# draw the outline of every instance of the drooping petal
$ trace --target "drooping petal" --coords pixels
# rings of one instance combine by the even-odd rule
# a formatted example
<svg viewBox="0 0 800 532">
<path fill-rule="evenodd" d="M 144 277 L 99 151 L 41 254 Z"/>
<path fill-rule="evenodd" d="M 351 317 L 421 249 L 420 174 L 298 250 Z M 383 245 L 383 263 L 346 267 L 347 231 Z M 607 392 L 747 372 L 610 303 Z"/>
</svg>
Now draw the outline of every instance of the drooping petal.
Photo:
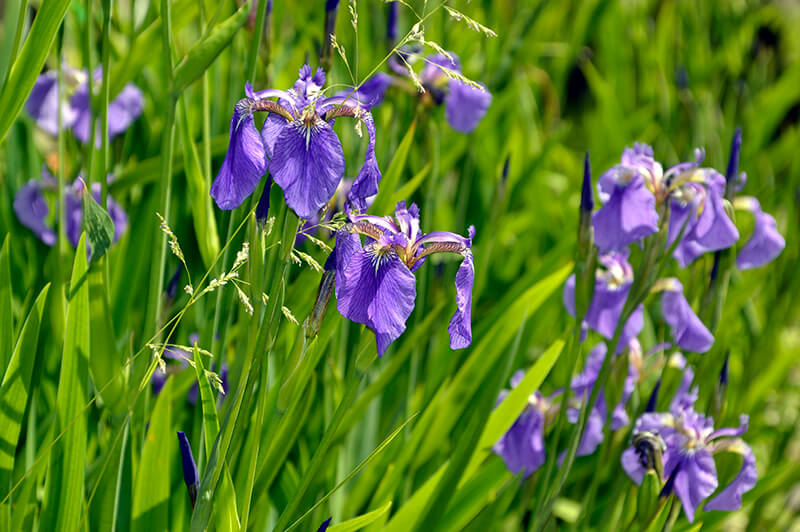
<svg viewBox="0 0 800 532">
<path fill-rule="evenodd" d="M 716 469 L 712 455 L 704 448 L 691 455 L 679 457 L 679 467 L 673 468 L 673 472 L 677 468 L 676 476 L 674 480 L 674 490 L 681 502 L 688 520 L 693 523 L 697 507 L 709 496 L 714 492 L 718 485 Z"/>
<path fill-rule="evenodd" d="M 480 121 L 486 113 L 491 103 L 492 95 L 483 85 L 475 87 L 456 79 L 451 79 L 448 85 L 448 93 L 445 100 L 445 113 L 447 121 L 453 129 L 463 133 L 469 133 L 476 128 Z"/>
<path fill-rule="evenodd" d="M 691 308 L 684 295 L 681 283 L 676 279 L 671 279 L 671 285 L 669 290 L 665 290 L 662 296 L 662 311 L 664 319 L 670 327 L 673 338 L 676 344 L 683 349 L 700 353 L 706 352 L 713 345 L 714 337 Z"/>
<path fill-rule="evenodd" d="M 759 267 L 772 261 L 781 253 L 785 246 L 785 238 L 778 232 L 776 220 L 769 214 L 762 211 L 759 202 L 754 198 L 748 198 L 754 216 L 755 224 L 753 234 L 740 252 L 736 260 L 737 267 L 742 270 Z"/>
<path fill-rule="evenodd" d="M 56 231 L 46 225 L 45 221 L 49 213 L 49 208 L 42 191 L 42 180 L 36 179 L 32 179 L 22 185 L 15 195 L 13 205 L 14 211 L 20 223 L 28 228 L 41 240 L 48 246 L 54 245 L 57 239 Z"/>
<path fill-rule="evenodd" d="M 372 115 L 367 111 L 362 111 L 358 115 L 366 127 L 368 135 L 368 143 L 365 155 L 364 163 L 348 194 L 348 200 L 353 207 L 364 212 L 367 208 L 367 198 L 377 194 L 381 175 L 375 153 L 375 128 Z"/>
<path fill-rule="evenodd" d="M 379 355 L 382 355 L 391 343 L 402 334 L 406 327 L 405 323 L 413 310 L 416 293 L 416 281 L 413 275 L 401 260 L 391 250 L 381 256 L 372 244 L 368 248 L 352 252 L 352 241 L 343 238 L 340 251 L 340 244 L 337 239 L 337 269 L 336 286 L 337 308 L 341 314 L 352 321 L 365 324 L 375 332 Z"/>
<path fill-rule="evenodd" d="M 283 189 L 286 202 L 299 217 L 307 219 L 315 215 L 331 198 L 344 173 L 344 157 L 340 141 L 328 123 L 319 119 L 312 125 L 307 125 L 301 120 L 295 120 L 284 127 L 275 142 L 272 159 L 269 164 L 269 168 L 275 182 Z"/>
<path fill-rule="evenodd" d="M 467 251 L 460 267 L 457 272 L 455 280 L 457 309 L 450 321 L 448 329 L 450 337 L 450 345 L 451 349 L 459 349 L 468 347 L 471 343 L 472 338 L 471 321 L 472 293 L 474 278 L 474 272 L 473 257 L 471 251 Z"/>
<path fill-rule="evenodd" d="M 239 206 L 255 189 L 262 176 L 267 172 L 267 162 L 265 148 L 261 136 L 255 127 L 253 116 L 250 111 L 250 100 L 244 99 L 238 102 L 231 120 L 229 145 L 227 153 L 219 172 L 211 188 L 211 195 L 220 209 L 231 210 Z"/>
<path fill-rule="evenodd" d="M 58 132 L 58 96 L 57 73 L 53 71 L 48 71 L 38 76 L 33 88 L 26 102 L 25 107 L 27 111 L 36 122 L 39 127 L 54 137 Z M 66 100 L 62 107 L 62 127 L 70 127 L 75 117 L 75 112 Z"/>
<path fill-rule="evenodd" d="M 734 480 L 712 499 L 705 507 L 706 510 L 734 511 L 742 507 L 742 494 L 752 489 L 755 485 L 758 477 L 757 472 L 755 458 L 751 448 L 747 444 L 739 439 L 734 446 L 730 446 L 727 450 L 737 452 L 743 456 L 743 462 L 742 467 Z"/>
<path fill-rule="evenodd" d="M 537 408 L 527 407 L 510 428 L 492 448 L 492 451 L 501 457 L 511 473 L 516 475 L 523 471 L 525 478 L 537 470 L 545 462 L 544 431 L 544 416 Z"/>
<path fill-rule="evenodd" d="M 615 187 L 608 200 L 593 216 L 595 242 L 601 251 L 620 250 L 632 243 L 654 233 L 658 230 L 658 214 L 655 208 L 655 198 L 645 185 L 642 177 L 637 175 L 626 184 L 619 184 Z"/>
</svg>

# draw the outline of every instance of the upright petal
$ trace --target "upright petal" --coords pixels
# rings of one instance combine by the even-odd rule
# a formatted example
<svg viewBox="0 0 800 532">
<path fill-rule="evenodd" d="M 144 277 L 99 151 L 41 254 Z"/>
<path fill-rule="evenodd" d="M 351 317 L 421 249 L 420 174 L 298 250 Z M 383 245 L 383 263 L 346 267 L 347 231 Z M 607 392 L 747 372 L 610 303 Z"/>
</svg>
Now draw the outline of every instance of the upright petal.
<svg viewBox="0 0 800 532">
<path fill-rule="evenodd" d="M 713 344 L 714 340 L 713 336 L 703 323 L 692 310 L 683 293 L 683 287 L 677 279 L 672 279 L 671 289 L 664 292 L 662 296 L 662 311 L 664 319 L 670 327 L 673 338 L 676 344 L 683 349 L 700 353 L 706 352 Z"/>
<path fill-rule="evenodd" d="M 406 327 L 405 323 L 413 310 L 416 293 L 416 282 L 414 276 L 397 256 L 391 251 L 382 256 L 378 255 L 373 246 L 356 251 L 348 256 L 350 245 L 344 245 L 342 251 L 338 251 L 341 244 L 337 241 L 337 270 L 336 285 L 337 307 L 341 314 L 352 321 L 365 324 L 375 332 L 379 355 L 382 355 L 391 343 L 402 334 Z"/>
<path fill-rule="evenodd" d="M 655 208 L 655 198 L 645 185 L 642 177 L 637 175 L 626 184 L 619 184 L 615 187 L 608 200 L 593 216 L 595 242 L 601 251 L 620 250 L 632 243 L 654 233 L 658 230 L 658 214 Z"/>
<path fill-rule="evenodd" d="M 778 231 L 775 219 L 769 214 L 762 211 L 759 202 L 754 198 L 748 198 L 752 207 L 755 223 L 753 234 L 740 252 L 736 260 L 738 269 L 744 270 L 759 267 L 772 261 L 781 253 L 785 246 L 785 241 L 783 237 Z"/>
<path fill-rule="evenodd" d="M 353 207 L 362 211 L 367 210 L 367 198 L 377 194 L 381 175 L 375 154 L 375 128 L 372 115 L 367 111 L 362 111 L 357 116 L 365 124 L 368 134 L 368 143 L 365 155 L 364 163 L 348 194 L 348 200 Z"/>
<path fill-rule="evenodd" d="M 486 113 L 491 103 L 492 97 L 491 93 L 482 85 L 478 87 L 473 86 L 456 79 L 451 79 L 448 85 L 448 92 L 445 102 L 445 113 L 447 121 L 453 129 L 463 133 L 468 133 L 475 129 L 480 121 Z"/>
<path fill-rule="evenodd" d="M 14 198 L 13 207 L 16 215 L 21 224 L 27 227 L 41 240 L 47 245 L 51 246 L 55 244 L 57 237 L 56 232 L 51 228 L 46 225 L 45 221 L 49 213 L 49 208 L 42 191 L 42 180 L 36 179 L 31 179 L 19 188 Z"/>
<path fill-rule="evenodd" d="M 264 144 L 261 136 L 255 127 L 254 120 L 249 108 L 251 101 L 244 99 L 237 103 L 231 122 L 229 147 L 221 168 L 211 188 L 211 195 L 220 209 L 231 210 L 239 206 L 255 189 L 262 176 L 267 172 L 267 162 Z"/>
<path fill-rule="evenodd" d="M 272 159 L 269 164 L 269 168 L 275 182 L 283 189 L 286 202 L 299 217 L 307 219 L 315 215 L 331 198 L 344 173 L 344 157 L 340 141 L 328 123 L 319 119 L 312 125 L 307 125 L 301 120 L 295 120 L 284 127 L 275 142 Z"/>
<path fill-rule="evenodd" d="M 449 324 L 450 344 L 452 349 L 466 348 L 470 345 L 472 340 L 471 321 L 472 293 L 474 278 L 474 272 L 473 257 L 471 251 L 467 251 L 461 265 L 458 270 L 455 278 L 457 310 L 452 317 Z"/>
<path fill-rule="evenodd" d="M 751 448 L 741 440 L 738 440 L 735 447 L 728 448 L 743 455 L 743 460 L 742 468 L 732 482 L 714 497 L 705 507 L 706 510 L 734 511 L 742 507 L 742 494 L 752 489 L 755 485 L 758 477 L 757 472 L 755 458 Z"/>
</svg>

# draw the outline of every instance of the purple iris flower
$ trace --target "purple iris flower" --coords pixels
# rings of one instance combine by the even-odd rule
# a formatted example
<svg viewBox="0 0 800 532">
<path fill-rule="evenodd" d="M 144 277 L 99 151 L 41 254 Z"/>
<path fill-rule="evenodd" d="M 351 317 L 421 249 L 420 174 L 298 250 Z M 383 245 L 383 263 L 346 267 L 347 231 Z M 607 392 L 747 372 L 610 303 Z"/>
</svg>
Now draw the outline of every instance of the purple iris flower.
<svg viewBox="0 0 800 532">
<path fill-rule="evenodd" d="M 443 252 L 461 254 L 463 259 L 455 278 L 457 309 L 449 324 L 450 346 L 455 349 L 468 347 L 471 342 L 471 312 L 474 269 L 471 247 L 475 231 L 470 225 L 467 238 L 447 231 L 423 234 L 420 228 L 419 208 L 413 203 L 408 210 L 404 201 L 396 205 L 395 218 L 350 214 L 351 223 L 345 225 L 338 233 L 335 252 L 337 308 L 342 315 L 353 321 L 365 324 L 375 332 L 379 356 L 383 354 L 389 345 L 404 332 L 405 324 L 413 309 L 416 296 L 416 281 L 414 273 L 431 254 Z M 363 245 L 361 235 L 367 238 Z"/>
<path fill-rule="evenodd" d="M 612 339 L 633 281 L 633 270 L 627 259 L 628 252 L 613 252 L 598 256 L 599 264 L 592 301 L 584 319 L 587 326 L 609 340 Z M 619 343 L 618 351 L 622 350 L 627 344 L 641 332 L 643 325 L 643 308 L 640 304 L 631 315 L 625 325 Z M 573 273 L 568 279 L 565 285 L 563 295 L 563 302 L 570 315 L 575 316 L 575 277 Z"/>
<path fill-rule="evenodd" d="M 88 87 L 88 77 L 86 72 L 65 66 L 63 70 L 63 78 L 67 87 L 68 98 L 62 107 L 62 127 L 72 130 L 77 139 L 84 143 L 88 143 L 91 128 Z M 27 111 L 42 129 L 53 135 L 58 134 L 58 89 L 56 72 L 48 71 L 39 76 L 26 103 Z M 143 95 L 140 89 L 130 82 L 108 105 L 108 120 L 109 138 L 113 138 L 126 130 L 143 112 Z M 98 67 L 93 74 L 94 83 L 99 83 L 102 78 L 102 67 Z M 99 129 L 99 116 L 95 115 L 97 121 L 95 144 L 100 146 Z"/>
<path fill-rule="evenodd" d="M 545 456 L 544 434 L 546 418 L 552 406 L 551 399 L 544 396 L 538 390 L 529 396 L 528 403 L 523 411 L 510 428 L 491 449 L 502 458 L 510 472 L 516 475 L 522 472 L 526 478 L 537 470 L 545 461 Z M 513 375 L 510 382 L 514 389 L 524 377 L 524 372 L 520 370 Z M 497 404 L 503 401 L 510 392 L 503 390 L 497 400 Z"/>
<path fill-rule="evenodd" d="M 782 235 L 777 231 L 777 224 L 774 217 L 767 213 L 763 212 L 757 199 L 753 197 L 736 198 L 735 203 L 752 212 L 755 221 L 754 230 L 751 237 L 741 250 L 736 260 L 737 267 L 742 270 L 759 267 L 775 259 L 785 247 L 785 241 Z"/>
<path fill-rule="evenodd" d="M 184 480 L 188 490 L 192 507 L 194 507 L 196 500 L 200 484 L 199 474 L 197 468 L 188 439 L 183 431 L 177 431 L 178 442 L 181 455 Z"/>
<path fill-rule="evenodd" d="M 674 402 L 669 413 L 645 413 L 637 420 L 634 430 L 634 438 L 639 434 L 650 434 L 663 440 L 663 464 L 666 481 L 665 490 L 672 489 L 681 502 L 688 519 L 693 522 L 697 508 L 717 490 L 718 484 L 714 455 L 721 452 L 732 452 L 743 456 L 743 465 L 735 479 L 704 506 L 706 510 L 732 511 L 741 508 L 741 495 L 755 486 L 757 475 L 755 459 L 751 449 L 740 437 L 747 430 L 748 418 L 745 414 L 740 417 L 740 427 L 715 430 L 712 419 L 695 411 L 693 401 L 688 402 L 685 397 L 682 401 Z M 638 448 L 630 447 L 624 451 L 621 458 L 622 466 L 633 481 L 640 484 L 649 467 L 649 459 Z"/>
<path fill-rule="evenodd" d="M 621 163 L 602 174 L 598 180 L 597 186 L 599 199 L 603 202 L 603 206 L 594 214 L 593 219 L 595 243 L 601 251 L 621 250 L 630 244 L 657 232 L 659 216 L 656 210 L 656 199 L 653 193 L 654 186 L 661 180 L 663 173 L 662 165 L 654 160 L 652 147 L 644 144 L 636 143 L 633 148 L 626 148 L 623 152 Z"/>
<path fill-rule="evenodd" d="M 483 84 L 469 84 L 447 73 L 461 75 L 460 61 L 455 53 L 449 52 L 450 58 L 441 53 L 424 57 L 425 66 L 419 76 L 419 81 L 424 89 L 430 96 L 432 102 L 437 105 L 444 104 L 446 119 L 452 128 L 463 133 L 469 133 L 474 130 L 485 115 L 491 103 L 492 95 Z M 393 84 L 393 77 L 384 73 L 379 73 L 364 82 L 357 92 L 345 91 L 338 93 L 342 96 L 353 94 L 362 104 L 371 108 L 382 102 L 385 91 Z M 407 48 L 398 51 L 398 57 L 392 57 L 389 62 L 392 71 L 399 77 L 407 78 L 410 74 L 406 66 L 414 62 L 416 55 L 415 50 Z"/>
<path fill-rule="evenodd" d="M 24 184 L 16 193 L 13 206 L 20 223 L 27 227 L 48 246 L 54 245 L 56 241 L 56 231 L 47 223 L 50 210 L 45 194 L 57 197 L 57 181 L 43 166 L 41 179 L 33 179 Z M 86 187 L 80 175 L 65 191 L 65 206 L 66 234 L 73 247 L 77 246 L 82 229 L 82 220 L 83 212 L 82 195 Z M 107 196 L 107 209 L 115 228 L 114 242 L 118 241 L 122 234 L 126 231 L 128 224 L 128 218 L 126 213 L 112 197 Z M 91 188 L 93 198 L 99 203 L 101 196 L 101 188 L 99 183 L 93 181 Z"/>
<path fill-rule="evenodd" d="M 364 210 L 365 198 L 376 194 L 381 176 L 375 156 L 375 129 L 372 115 L 355 101 L 349 102 L 342 97 L 323 98 L 321 90 L 325 82 L 325 73 L 319 68 L 313 76 L 311 68 L 306 64 L 299 72 L 299 78 L 292 88 L 286 91 L 269 89 L 255 93 L 248 82 L 245 89 L 247 97 L 237 103 L 231 120 L 229 148 L 219 173 L 211 188 L 211 194 L 220 208 L 228 210 L 238 207 L 255 189 L 262 176 L 269 171 L 274 181 L 283 189 L 286 202 L 301 218 L 311 218 L 330 200 L 344 174 L 344 154 L 338 137 L 332 128 L 335 118 L 347 116 L 359 119 L 366 125 L 369 140 L 364 164 L 354 182 L 348 198 L 354 208 Z M 254 124 L 253 112 L 269 112 L 260 134 Z M 275 102 L 267 98 L 279 98 Z"/>
<path fill-rule="evenodd" d="M 674 252 L 674 257 L 682 267 L 686 267 L 703 253 L 726 249 L 735 244 L 739 237 L 737 229 L 725 211 L 724 198 L 726 181 L 724 176 L 712 169 L 705 168 L 687 171 L 688 175 L 677 175 L 676 180 L 687 181 L 670 193 L 670 216 L 668 232 L 668 240 L 671 245 L 683 229 L 684 233 Z"/>
</svg>

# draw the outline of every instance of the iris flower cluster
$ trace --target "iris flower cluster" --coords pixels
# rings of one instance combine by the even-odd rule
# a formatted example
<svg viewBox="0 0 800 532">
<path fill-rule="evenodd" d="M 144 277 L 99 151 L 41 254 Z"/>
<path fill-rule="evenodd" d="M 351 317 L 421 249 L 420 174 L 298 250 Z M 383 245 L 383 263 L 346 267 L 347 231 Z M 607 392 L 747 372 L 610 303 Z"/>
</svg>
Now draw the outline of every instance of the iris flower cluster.
<svg viewBox="0 0 800 532">
<path fill-rule="evenodd" d="M 355 100 L 347 101 L 345 97 L 337 96 L 326 98 L 322 91 L 326 78 L 325 73 L 319 67 L 314 74 L 310 66 L 305 65 L 300 69 L 298 79 L 289 90 L 267 89 L 256 93 L 248 82 L 245 89 L 246 97 L 236 104 L 230 126 L 230 143 L 224 162 L 211 188 L 211 195 L 221 209 L 234 209 L 253 193 L 263 176 L 269 171 L 271 177 L 283 190 L 286 203 L 300 218 L 311 219 L 332 197 L 344 174 L 345 164 L 342 146 L 332 127 L 338 117 L 354 117 L 366 126 L 368 141 L 364 163 L 352 185 L 347 199 L 354 209 L 366 209 L 366 198 L 376 194 L 381 175 L 375 155 L 375 129 L 372 115 Z M 260 132 L 255 127 L 254 112 L 268 112 Z"/>
<path fill-rule="evenodd" d="M 84 144 L 88 143 L 91 130 L 88 73 L 83 70 L 78 70 L 65 65 L 62 69 L 62 78 L 65 84 L 65 92 L 68 97 L 66 102 L 61 107 L 61 127 L 72 131 L 76 138 Z M 58 133 L 58 114 L 59 110 L 57 72 L 47 71 L 39 76 L 26 103 L 26 110 L 41 129 L 54 136 Z M 144 101 L 142 92 L 136 85 L 129 83 L 122 90 L 108 105 L 108 132 L 110 139 L 122 133 L 142 114 Z M 99 83 L 102 78 L 102 67 L 98 67 L 92 74 L 93 83 Z M 100 139 L 99 125 L 96 129 L 95 144 L 100 147 Z"/>
<path fill-rule="evenodd" d="M 730 484 L 721 490 L 703 507 L 707 510 L 734 511 L 742 506 L 742 494 L 754 488 L 757 478 L 757 472 L 755 458 L 751 448 L 739 437 L 747 431 L 749 416 L 741 415 L 739 427 L 715 429 L 713 419 L 696 411 L 697 389 L 690 388 L 694 377 L 691 369 L 686 367 L 682 384 L 671 403 L 668 412 L 645 412 L 635 423 L 632 442 L 650 441 L 647 445 L 635 443 L 623 452 L 621 459 L 623 468 L 634 482 L 641 484 L 645 474 L 650 470 L 664 477 L 659 479 L 663 484 L 662 495 L 673 493 L 678 497 L 690 522 L 694 520 L 698 507 L 718 490 L 719 484 L 714 455 L 725 452 L 739 454 L 743 459 L 741 469 Z"/>
<path fill-rule="evenodd" d="M 58 182 L 44 166 L 41 178 L 29 180 L 16 193 L 13 205 L 15 213 L 20 223 L 31 230 L 45 245 L 52 246 L 57 242 L 56 232 L 50 223 L 50 203 L 57 203 Z M 85 188 L 83 177 L 79 176 L 65 191 L 65 208 L 66 234 L 73 247 L 77 247 L 82 229 L 83 207 L 82 198 Z M 107 199 L 108 212 L 114 225 L 114 242 L 116 242 L 126 230 L 128 225 L 128 215 L 110 195 Z M 99 203 L 102 195 L 100 183 L 94 182 L 90 184 L 92 196 Z"/>
</svg>

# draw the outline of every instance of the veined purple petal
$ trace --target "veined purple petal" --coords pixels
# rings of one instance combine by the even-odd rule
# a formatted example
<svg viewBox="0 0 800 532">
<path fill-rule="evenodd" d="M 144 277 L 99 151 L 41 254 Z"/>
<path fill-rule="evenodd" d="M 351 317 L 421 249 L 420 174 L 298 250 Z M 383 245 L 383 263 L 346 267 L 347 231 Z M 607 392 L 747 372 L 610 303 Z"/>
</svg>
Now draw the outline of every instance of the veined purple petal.
<svg viewBox="0 0 800 532">
<path fill-rule="evenodd" d="M 632 243 L 654 233 L 658 230 L 658 214 L 655 208 L 655 197 L 645 185 L 642 177 L 637 175 L 626 184 L 616 186 L 607 201 L 593 216 L 595 242 L 601 251 L 620 250 Z"/>
<path fill-rule="evenodd" d="M 713 344 L 714 340 L 713 336 L 703 323 L 692 310 L 683 293 L 683 287 L 677 279 L 672 279 L 673 285 L 670 290 L 663 291 L 662 300 L 662 311 L 664 319 L 670 327 L 673 338 L 676 344 L 683 349 L 700 353 L 706 352 Z"/>
<path fill-rule="evenodd" d="M 254 121 L 250 108 L 250 100 L 244 99 L 237 103 L 231 122 L 229 147 L 221 168 L 211 188 L 211 195 L 220 209 L 231 210 L 239 206 L 255 189 L 258 183 L 267 170 L 267 162 L 264 144 L 261 136 L 255 127 Z"/>
<path fill-rule="evenodd" d="M 742 441 L 738 441 L 734 447 L 730 447 L 729 450 L 733 450 L 743 455 L 743 465 L 739 472 L 732 482 L 726 487 L 705 506 L 705 510 L 735 511 L 742 507 L 742 494 L 750 490 L 755 486 L 758 477 L 757 472 L 755 458 L 751 448 Z"/>
<path fill-rule="evenodd" d="M 344 173 L 344 157 L 341 145 L 337 136 L 326 122 L 319 120 L 312 126 L 307 126 L 300 120 L 296 120 L 283 128 L 275 142 L 272 159 L 269 164 L 270 171 L 275 182 L 283 189 L 286 202 L 299 217 L 307 219 L 313 216 L 327 203 L 334 193 Z"/>
<path fill-rule="evenodd" d="M 736 427 L 724 428 L 716 430 L 708 436 L 708 440 L 713 440 L 722 437 L 727 437 L 731 438 L 740 436 L 748 430 L 749 422 L 749 416 L 745 414 L 740 414 L 740 426 Z"/>
<path fill-rule="evenodd" d="M 336 286 L 337 308 L 341 314 L 352 321 L 365 324 L 375 332 L 379 356 L 382 356 L 390 344 L 405 331 L 405 324 L 413 309 L 416 295 L 416 281 L 414 276 L 402 261 L 391 250 L 382 256 L 373 248 L 361 249 L 351 253 L 353 241 L 342 240 L 342 249 L 337 254 L 337 267 Z M 337 239 L 337 252 L 341 244 Z"/>
<path fill-rule="evenodd" d="M 58 98 L 57 71 L 48 71 L 38 76 L 33 88 L 26 102 L 25 107 L 27 111 L 36 122 L 39 127 L 51 135 L 56 136 L 58 132 Z M 70 127 L 75 118 L 75 112 L 66 100 L 62 107 L 62 127 Z"/>
<path fill-rule="evenodd" d="M 451 79 L 448 85 L 448 93 L 445 100 L 445 115 L 448 122 L 453 129 L 463 133 L 469 133 L 475 129 L 487 111 L 491 103 L 492 97 L 491 93 L 481 84 L 481 88 L 475 87 L 456 79 Z"/>
<path fill-rule="evenodd" d="M 365 124 L 368 134 L 368 143 L 366 151 L 364 163 L 348 194 L 348 200 L 353 207 L 362 211 L 366 211 L 368 198 L 378 193 L 378 186 L 381 179 L 381 175 L 375 154 L 375 128 L 372 115 L 367 111 L 362 111 L 356 116 Z"/>
<path fill-rule="evenodd" d="M 471 343 L 472 337 L 471 322 L 472 293 L 474 278 L 474 272 L 473 257 L 471 251 L 467 251 L 460 267 L 457 272 L 455 280 L 457 309 L 450 321 L 448 329 L 450 337 L 450 345 L 451 349 L 459 349 L 468 347 Z"/>
<path fill-rule="evenodd" d="M 675 476 L 673 487 L 676 494 L 681 501 L 685 513 L 689 521 L 693 522 L 697 507 L 716 490 L 718 483 L 715 464 L 711 453 L 705 449 L 700 449 L 691 455 L 674 454 L 665 466 L 665 471 L 671 470 Z"/>
<path fill-rule="evenodd" d="M 14 211 L 20 223 L 28 228 L 41 240 L 48 246 L 54 245 L 57 239 L 56 231 L 46 225 L 45 220 L 49 213 L 49 208 L 42 192 L 42 180 L 36 179 L 32 179 L 22 185 L 15 195 L 13 205 Z"/>
<path fill-rule="evenodd" d="M 755 224 L 753 234 L 740 252 L 736 260 L 738 269 L 744 270 L 759 267 L 773 260 L 781 253 L 785 246 L 784 237 L 778 232 L 776 220 L 770 214 L 763 212 L 757 199 L 753 198 L 748 198 L 754 216 Z"/>
</svg>

